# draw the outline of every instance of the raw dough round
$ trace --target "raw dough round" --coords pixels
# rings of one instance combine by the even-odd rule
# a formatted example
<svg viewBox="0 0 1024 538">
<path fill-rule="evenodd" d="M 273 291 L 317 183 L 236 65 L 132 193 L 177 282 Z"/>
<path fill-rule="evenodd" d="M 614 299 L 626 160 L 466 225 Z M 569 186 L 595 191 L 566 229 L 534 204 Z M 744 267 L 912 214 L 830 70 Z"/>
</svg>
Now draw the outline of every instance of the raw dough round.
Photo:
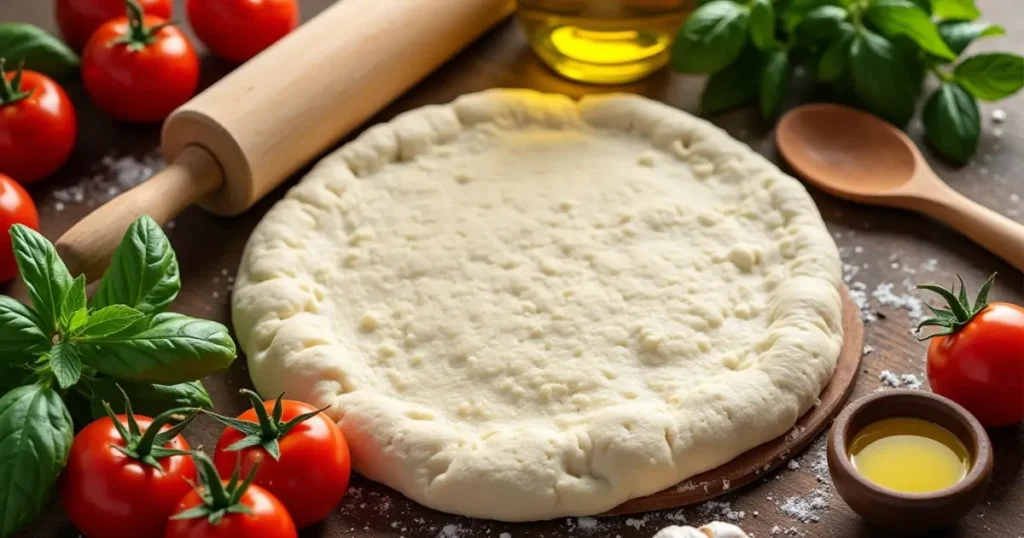
<svg viewBox="0 0 1024 538">
<path fill-rule="evenodd" d="M 566 97 L 525 91 L 496 90 L 461 97 L 449 105 L 424 107 L 374 127 L 327 158 L 265 216 L 250 238 L 237 278 L 233 302 L 233 319 L 256 388 L 266 397 L 287 394 L 318 406 L 329 405 L 350 443 L 356 470 L 432 508 L 470 516 L 515 521 L 596 514 L 723 464 L 748 449 L 784 434 L 814 402 L 833 372 L 842 341 L 839 255 L 809 195 L 798 182 L 711 124 L 652 100 L 628 95 L 586 97 L 578 103 Z"/>
</svg>

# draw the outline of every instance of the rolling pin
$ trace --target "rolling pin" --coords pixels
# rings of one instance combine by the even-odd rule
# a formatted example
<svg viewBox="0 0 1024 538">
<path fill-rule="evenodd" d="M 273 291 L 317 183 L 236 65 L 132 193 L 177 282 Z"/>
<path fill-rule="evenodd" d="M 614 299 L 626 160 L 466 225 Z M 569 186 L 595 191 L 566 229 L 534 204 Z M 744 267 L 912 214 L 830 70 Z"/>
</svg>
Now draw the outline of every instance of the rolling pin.
<svg viewBox="0 0 1024 538">
<path fill-rule="evenodd" d="M 84 273 L 91 281 L 102 274 L 129 224 L 146 213 L 162 225 L 196 202 L 217 215 L 234 216 L 245 211 L 298 170 L 333 145 L 513 11 L 512 0 L 341 0 L 173 112 L 163 124 L 162 149 L 168 168 L 92 212 L 63 235 L 55 245 L 73 274 Z"/>
</svg>

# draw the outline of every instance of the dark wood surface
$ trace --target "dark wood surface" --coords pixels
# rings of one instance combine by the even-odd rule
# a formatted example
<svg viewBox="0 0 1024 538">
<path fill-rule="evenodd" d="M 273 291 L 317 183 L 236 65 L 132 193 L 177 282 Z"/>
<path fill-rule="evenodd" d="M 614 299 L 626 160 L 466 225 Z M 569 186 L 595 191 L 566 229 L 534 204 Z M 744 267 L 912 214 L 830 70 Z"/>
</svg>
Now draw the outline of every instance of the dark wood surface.
<svg viewBox="0 0 1024 538">
<path fill-rule="evenodd" d="M 304 537 L 395 538 L 399 537 L 500 538 L 583 536 L 648 538 L 665 525 L 725 518 L 731 509 L 739 524 L 758 538 L 772 536 L 773 527 L 811 537 L 884 537 L 885 533 L 866 527 L 816 475 L 821 455 L 819 442 L 795 458 L 799 468 L 784 467 L 745 488 L 721 498 L 730 505 L 706 504 L 683 509 L 591 520 L 574 518 L 534 524 L 505 524 L 458 518 L 421 508 L 388 489 L 357 477 L 345 502 L 326 523 L 302 533 Z M 993 297 L 1024 304 L 1024 281 L 1022 274 L 954 232 L 918 215 L 845 203 L 812 189 L 813 195 L 852 272 L 855 265 L 858 272 L 851 280 L 865 284 L 868 294 L 889 282 L 902 295 L 905 279 L 950 282 L 958 272 L 974 288 L 994 271 L 1001 273 Z M 612 89 L 589 87 L 561 79 L 545 68 L 529 51 L 518 28 L 511 20 L 499 26 L 370 122 L 384 121 L 409 108 L 448 101 L 461 94 L 493 87 L 526 87 L 573 96 L 611 90 L 639 93 L 695 112 L 703 80 L 664 71 L 638 83 Z M 87 189 L 79 202 L 68 189 L 101 175 L 116 175 L 102 161 L 105 156 L 142 158 L 157 154 L 159 126 L 122 126 L 92 108 L 78 83 L 66 84 L 78 108 L 81 131 L 77 148 L 67 168 L 31 191 L 40 208 L 43 232 L 53 240 L 107 197 L 109 178 Z M 178 218 L 169 233 L 181 261 L 184 289 L 175 310 L 230 323 L 227 275 L 234 272 L 251 229 L 294 180 L 238 219 L 220 219 L 193 208 Z M 1024 97 L 983 107 L 984 134 L 975 159 L 963 169 L 952 169 L 928 154 L 938 173 L 964 194 L 1019 221 L 1024 217 Z M 1017 538 L 1024 535 L 1024 427 L 1013 427 L 990 432 L 996 451 L 995 478 L 984 502 L 954 528 L 936 536 Z M 874 351 L 865 356 L 853 398 L 884 388 L 878 377 L 882 370 L 923 377 L 925 347 L 910 337 L 908 311 L 871 299 L 870 310 L 882 316 L 867 325 L 867 342 Z M 974 47 L 1024 50 L 1024 22 L 1019 1 L 979 0 L 987 19 L 1003 24 L 1009 34 Z M 750 109 L 712 118 L 736 137 L 778 162 L 769 126 Z M 204 380 L 222 413 L 240 412 L 246 405 L 236 390 L 249 384 L 244 360 L 240 358 L 228 372 Z M 0 21 L 26 21 L 54 29 L 50 0 L 1 0 Z M 42 538 L 79 536 L 54 503 L 40 522 L 20 536 Z M 219 428 L 201 420 L 187 434 L 194 445 L 213 446 Z M 230 66 L 205 57 L 204 85 L 228 73 Z M 814 504 L 816 521 L 799 521 L 781 507 Z M 302 0 L 303 17 L 311 17 L 333 0 Z M 1002 125 L 994 125 L 990 114 L 995 107 L 1005 110 L 1009 119 Z M 920 124 L 909 130 L 920 141 Z M 57 194 L 69 200 L 58 204 Z M 177 13 L 183 18 L 180 0 Z"/>
</svg>

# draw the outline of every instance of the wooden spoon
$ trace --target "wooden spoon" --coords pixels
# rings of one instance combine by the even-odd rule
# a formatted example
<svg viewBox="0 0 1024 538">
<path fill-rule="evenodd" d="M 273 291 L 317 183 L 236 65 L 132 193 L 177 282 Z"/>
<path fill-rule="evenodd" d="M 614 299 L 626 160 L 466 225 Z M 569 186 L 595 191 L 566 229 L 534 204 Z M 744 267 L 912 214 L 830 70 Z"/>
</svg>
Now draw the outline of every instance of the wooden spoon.
<svg viewBox="0 0 1024 538">
<path fill-rule="evenodd" d="M 976 203 L 955 191 L 939 178 L 929 166 L 912 140 L 897 128 L 869 114 L 838 105 L 826 104 L 811 104 L 793 109 L 782 118 L 777 128 L 777 143 L 783 157 L 798 174 L 818 187 L 836 196 L 858 202 L 904 208 L 930 216 L 957 230 L 1024 272 L 1024 226 Z"/>
</svg>

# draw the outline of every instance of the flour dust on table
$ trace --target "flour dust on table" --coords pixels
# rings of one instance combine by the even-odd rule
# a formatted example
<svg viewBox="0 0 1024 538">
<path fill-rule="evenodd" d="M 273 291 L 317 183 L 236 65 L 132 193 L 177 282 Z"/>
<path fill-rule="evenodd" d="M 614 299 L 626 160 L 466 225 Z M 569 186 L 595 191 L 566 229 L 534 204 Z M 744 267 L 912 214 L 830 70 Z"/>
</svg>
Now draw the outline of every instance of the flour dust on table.
<svg viewBox="0 0 1024 538">
<path fill-rule="evenodd" d="M 476 517 L 517 521 L 597 514 L 723 464 L 750 448 L 785 434 L 814 403 L 833 372 L 842 342 L 839 254 L 812 201 L 801 184 L 711 124 L 640 96 L 619 95 L 570 98 L 526 91 L 496 90 L 461 97 L 450 105 L 424 107 L 372 128 L 325 160 L 267 214 L 251 236 L 236 279 L 232 315 L 256 388 L 266 396 L 280 393 L 330 408 L 350 443 L 355 469 L 434 509 Z"/>
</svg>

